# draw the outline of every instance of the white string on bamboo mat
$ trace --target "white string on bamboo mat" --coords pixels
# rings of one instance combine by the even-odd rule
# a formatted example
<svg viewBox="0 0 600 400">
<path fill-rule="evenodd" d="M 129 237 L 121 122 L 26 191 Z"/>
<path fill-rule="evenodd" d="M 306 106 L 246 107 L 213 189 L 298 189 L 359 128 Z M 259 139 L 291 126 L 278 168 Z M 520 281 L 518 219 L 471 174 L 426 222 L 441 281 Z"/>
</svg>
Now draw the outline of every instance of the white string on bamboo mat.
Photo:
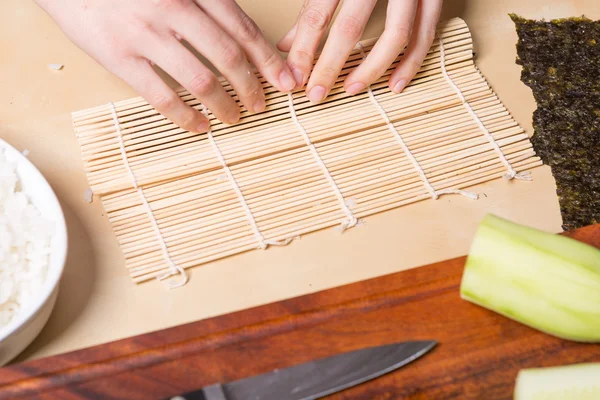
<svg viewBox="0 0 600 400">
<path fill-rule="evenodd" d="M 532 179 L 530 172 L 518 173 L 507 159 L 491 133 L 487 129 L 466 99 L 462 92 L 449 75 L 446 67 L 445 50 L 443 40 L 440 36 L 439 42 L 440 50 L 440 59 L 442 74 L 448 83 L 457 94 L 463 105 L 472 117 L 491 145 L 498 155 L 502 163 L 507 167 L 508 171 L 503 177 L 508 180 L 514 179 L 531 181 Z"/>
<path fill-rule="evenodd" d="M 267 249 L 269 245 L 280 246 L 288 245 L 294 238 L 288 238 L 282 241 L 266 240 L 260 231 L 252 212 L 243 194 L 228 165 L 213 136 L 211 126 L 207 133 L 210 142 L 220 162 L 222 167 L 227 175 L 238 198 L 247 215 L 249 221 L 255 236 L 259 242 L 258 249 Z M 207 107 L 202 103 L 202 113 L 209 119 Z"/>
<path fill-rule="evenodd" d="M 157 236 L 164 258 L 167 262 L 170 268 L 169 272 L 156 278 L 161 281 L 175 275 L 180 274 L 182 278 L 179 282 L 169 282 L 168 286 L 171 290 L 182 286 L 186 284 L 188 280 L 188 276 L 184 269 L 179 266 L 171 259 L 166 243 L 158 225 L 158 223 L 144 193 L 143 189 L 138 185 L 136 177 L 129 163 L 125 147 L 121 129 L 115 106 L 113 102 L 109 102 L 110 107 L 119 143 L 122 158 L 125 166 L 131 178 L 134 187 L 138 192 Z"/>
<path fill-rule="evenodd" d="M 358 221 L 344 199 L 343 195 L 328 169 L 311 140 L 307 132 L 299 120 L 295 108 L 292 94 L 291 91 L 288 95 L 288 103 L 291 116 L 293 121 L 302 135 L 315 160 L 319 164 L 330 184 L 340 204 L 342 209 L 347 216 L 347 218 L 341 225 L 342 231 L 353 227 L 357 225 Z"/>
<path fill-rule="evenodd" d="M 459 194 L 473 200 L 477 200 L 479 196 L 475 193 L 459 189 L 445 189 L 437 191 L 430 182 L 421 166 L 416 158 L 412 153 L 389 117 L 387 113 L 375 96 L 370 85 L 367 88 L 369 96 L 373 104 L 378 110 L 385 121 L 388 128 L 395 137 L 405 153 L 419 174 L 422 181 L 425 186 L 431 194 L 432 198 L 436 200 L 442 195 L 447 194 Z M 364 48 L 359 41 L 356 46 L 360 50 L 362 58 L 366 60 L 366 54 Z"/>
</svg>

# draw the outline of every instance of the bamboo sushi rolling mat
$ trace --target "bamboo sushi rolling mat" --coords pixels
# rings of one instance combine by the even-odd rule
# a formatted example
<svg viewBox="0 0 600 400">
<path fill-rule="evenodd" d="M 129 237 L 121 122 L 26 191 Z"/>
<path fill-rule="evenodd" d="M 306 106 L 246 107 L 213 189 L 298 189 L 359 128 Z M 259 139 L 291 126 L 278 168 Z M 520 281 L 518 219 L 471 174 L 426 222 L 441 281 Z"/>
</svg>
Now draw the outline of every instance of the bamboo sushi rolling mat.
<svg viewBox="0 0 600 400">
<path fill-rule="evenodd" d="M 444 195 L 463 195 L 476 200 L 477 195 L 464 189 L 492 179 L 529 179 L 528 170 L 541 164 L 526 134 L 507 111 L 474 64 L 471 34 L 464 21 L 457 18 L 440 23 L 432 46 L 421 69 L 401 95 L 391 92 L 386 82 L 401 56 L 367 92 L 352 97 L 343 91 L 343 79 L 369 52 L 377 39 L 362 41 L 353 51 L 328 98 L 320 105 L 312 105 L 301 90 L 290 94 L 279 93 L 259 75 L 267 97 L 265 112 L 250 115 L 243 107 L 240 122 L 232 127 L 221 123 L 187 91 L 178 92 L 185 102 L 210 116 L 212 131 L 200 135 L 182 130 L 160 115 L 140 97 L 73 113 L 72 118 L 91 190 L 101 199 L 126 261 L 126 267 L 135 282 L 178 276 L 168 281 L 172 288 L 187 282 L 185 269 L 248 250 L 286 244 L 301 234 L 341 224 L 342 230 L 355 226 L 361 217 Z M 222 85 L 235 97 L 232 87 L 222 78 Z"/>
</svg>

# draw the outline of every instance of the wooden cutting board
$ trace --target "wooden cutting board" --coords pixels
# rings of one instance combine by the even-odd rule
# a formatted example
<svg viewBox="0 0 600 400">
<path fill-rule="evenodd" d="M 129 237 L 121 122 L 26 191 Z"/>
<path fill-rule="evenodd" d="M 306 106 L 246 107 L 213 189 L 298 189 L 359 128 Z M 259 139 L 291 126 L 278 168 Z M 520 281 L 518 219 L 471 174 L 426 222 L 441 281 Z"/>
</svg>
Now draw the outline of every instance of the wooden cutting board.
<svg viewBox="0 0 600 400">
<path fill-rule="evenodd" d="M 423 358 L 393 373 L 329 397 L 335 399 L 510 399 L 517 372 L 522 368 L 600 361 L 600 345 L 572 343 L 545 335 L 460 299 L 459 286 L 465 259 L 459 258 L 309 295 L 61 355 L 19 364 L 0 370 L 0 398 L 79 399 L 157 399 L 182 393 L 216 382 L 225 382 L 360 348 L 407 340 L 436 339 L 440 344 Z M 600 247 L 600 224 L 569 233 L 574 238 Z"/>
</svg>

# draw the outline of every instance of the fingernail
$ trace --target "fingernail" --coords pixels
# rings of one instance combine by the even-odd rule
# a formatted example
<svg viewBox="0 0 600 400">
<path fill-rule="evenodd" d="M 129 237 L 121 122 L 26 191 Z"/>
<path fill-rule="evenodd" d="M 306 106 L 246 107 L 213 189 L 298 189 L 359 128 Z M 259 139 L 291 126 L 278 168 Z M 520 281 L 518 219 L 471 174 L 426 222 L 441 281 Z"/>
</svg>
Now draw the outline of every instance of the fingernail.
<svg viewBox="0 0 600 400">
<path fill-rule="evenodd" d="M 296 87 L 296 82 L 295 78 L 287 71 L 285 70 L 281 72 L 279 77 L 280 83 L 282 90 L 288 92 L 292 90 Z"/>
<path fill-rule="evenodd" d="M 260 98 L 254 103 L 252 112 L 254 113 L 258 113 L 264 111 L 265 109 L 265 99 L 261 98 Z"/>
<path fill-rule="evenodd" d="M 235 112 L 223 120 L 221 121 L 224 123 L 228 125 L 232 125 L 237 123 L 240 119 L 240 114 L 239 112 Z"/>
<path fill-rule="evenodd" d="M 396 83 L 396 84 L 393 89 L 393 92 L 398 94 L 402 92 L 406 85 L 406 80 L 402 79 Z"/>
<path fill-rule="evenodd" d="M 352 95 L 354 95 L 360 92 L 366 88 L 366 85 L 362 83 L 358 82 L 351 84 L 346 90 L 346 92 Z"/>
<path fill-rule="evenodd" d="M 206 121 L 201 121 L 197 126 L 196 130 L 198 131 L 196 132 L 202 133 L 207 132 L 209 128 L 209 123 Z"/>
<path fill-rule="evenodd" d="M 320 103 L 325 97 L 326 93 L 326 89 L 322 86 L 319 85 L 314 87 L 308 92 L 307 96 L 309 100 L 313 103 Z"/>
<path fill-rule="evenodd" d="M 301 87 L 304 85 L 304 75 L 302 71 L 297 68 L 293 68 L 292 71 L 293 74 L 296 82 L 296 87 L 300 88 Z"/>
</svg>

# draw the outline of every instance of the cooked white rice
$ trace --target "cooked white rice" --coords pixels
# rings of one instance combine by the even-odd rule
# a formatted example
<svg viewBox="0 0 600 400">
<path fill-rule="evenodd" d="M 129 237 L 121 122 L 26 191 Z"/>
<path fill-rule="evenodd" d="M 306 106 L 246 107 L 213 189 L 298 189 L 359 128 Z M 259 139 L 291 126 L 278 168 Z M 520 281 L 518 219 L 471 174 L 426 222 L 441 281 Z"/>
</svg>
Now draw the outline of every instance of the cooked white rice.
<svg viewBox="0 0 600 400">
<path fill-rule="evenodd" d="M 25 311 L 41 293 L 47 273 L 53 224 L 43 219 L 39 211 L 32 205 L 27 196 L 21 189 L 16 170 L 16 165 L 8 161 L 2 148 L 0 151 L 0 333 L 9 326 L 18 314 Z"/>
</svg>

